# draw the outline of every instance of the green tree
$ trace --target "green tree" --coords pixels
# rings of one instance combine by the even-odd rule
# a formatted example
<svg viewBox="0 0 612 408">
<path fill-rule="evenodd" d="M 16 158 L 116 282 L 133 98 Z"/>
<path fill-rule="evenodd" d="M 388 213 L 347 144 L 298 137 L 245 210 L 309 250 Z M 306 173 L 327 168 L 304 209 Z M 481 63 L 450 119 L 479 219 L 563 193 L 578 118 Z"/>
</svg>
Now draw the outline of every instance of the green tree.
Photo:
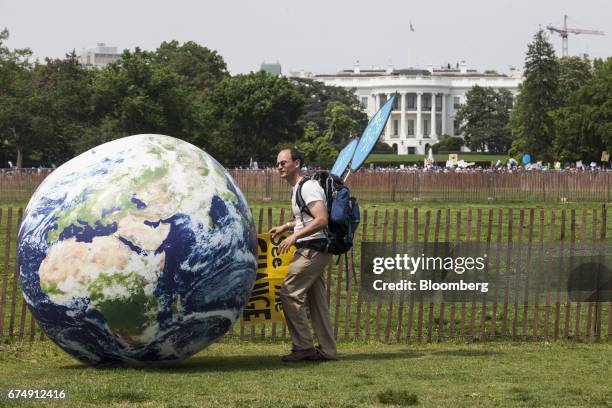
<svg viewBox="0 0 612 408">
<path fill-rule="evenodd" d="M 333 101 L 329 103 L 325 112 L 325 119 L 327 127 L 324 133 L 331 143 L 337 146 L 342 146 L 351 136 L 356 134 L 358 130 L 358 122 L 352 116 L 350 107 L 342 103 Z"/>
<path fill-rule="evenodd" d="M 78 61 L 75 51 L 73 51 L 63 59 L 46 59 L 44 64 L 36 64 L 32 73 L 32 78 L 36 91 L 33 103 L 39 108 L 36 112 L 37 119 L 32 129 L 38 139 L 46 141 L 43 145 L 30 147 L 38 150 L 37 161 L 44 165 L 59 164 L 70 159 L 82 149 L 78 148 L 88 137 L 93 120 L 91 98 L 92 81 L 96 71 L 84 68 Z"/>
<path fill-rule="evenodd" d="M 560 105 L 565 105 L 571 93 L 576 91 L 592 77 L 592 68 L 591 63 L 587 57 L 580 58 L 575 56 L 571 56 L 567 57 L 563 57 L 559 59 L 559 83 Z"/>
<path fill-rule="evenodd" d="M 357 133 L 363 131 L 368 123 L 368 119 L 353 91 L 339 87 L 326 85 L 324 83 L 310 79 L 298 78 L 292 78 L 291 81 L 297 88 L 304 98 L 305 103 L 303 113 L 298 122 L 303 129 L 308 122 L 315 122 L 321 131 L 325 131 L 329 126 L 327 113 L 330 104 L 338 103 L 343 105 L 348 108 L 344 112 L 354 120 L 356 124 Z M 340 140 L 333 142 L 341 144 L 350 136 L 346 134 L 341 136 Z"/>
<path fill-rule="evenodd" d="M 316 122 L 312 121 L 307 123 L 304 129 L 304 136 L 298 143 L 298 148 L 303 151 L 307 162 L 314 166 L 325 168 L 330 168 L 338 154 L 338 146 L 343 145 L 351 134 L 355 134 L 357 130 L 357 121 L 351 117 L 351 108 L 343 103 L 332 101 L 327 106 L 325 113 L 325 121 L 328 127 L 321 133 Z"/>
<path fill-rule="evenodd" d="M 223 79 L 229 77 L 226 64 L 222 56 L 215 51 L 191 41 L 186 42 L 182 44 L 174 40 L 169 42 L 163 42 L 154 53 L 153 58 L 156 63 L 161 64 L 180 76 L 183 83 L 193 90 L 204 94 L 210 90 L 219 82 Z"/>
<path fill-rule="evenodd" d="M 558 158 L 564 161 L 584 160 L 591 161 L 599 161 L 602 149 L 612 152 L 612 57 L 605 60 L 595 60 L 593 77 L 578 89 L 569 95 L 567 105 L 554 111 L 551 115 L 555 123 L 556 132 L 554 146 Z"/>
<path fill-rule="evenodd" d="M 553 47 L 543 30 L 539 30 L 534 36 L 533 40 L 528 46 L 525 62 L 524 75 L 525 79 L 519 88 L 519 93 L 517 97 L 512 116 L 511 125 L 514 138 L 512 145 L 511 154 L 517 156 L 529 152 L 534 158 L 549 161 L 553 158 L 552 144 L 554 136 L 554 123 L 548 112 L 560 107 L 559 82 L 559 62 L 555 55 Z"/>
<path fill-rule="evenodd" d="M 304 98 L 286 78 L 273 76 L 264 72 L 257 72 L 225 78 L 212 90 L 206 101 L 206 121 L 214 127 L 206 143 L 210 145 L 210 150 L 218 160 L 231 165 L 248 163 L 251 157 L 261 163 L 274 163 L 277 147 L 283 143 L 295 143 L 302 135 L 302 129 L 296 124 L 302 113 Z"/>
<path fill-rule="evenodd" d="M 179 75 L 163 64 L 157 63 L 155 54 L 137 49 L 133 52 L 125 50 L 120 59 L 110 64 L 97 74 L 93 83 L 93 97 L 94 113 L 106 126 L 113 124 L 115 137 L 141 133 L 161 133 L 187 140 L 192 140 L 194 124 L 200 121 L 201 112 L 195 109 L 190 89 L 183 83 Z"/>
<path fill-rule="evenodd" d="M 510 118 L 510 111 L 512 107 L 512 94 L 507 90 L 496 90 L 492 88 L 486 88 L 476 85 L 466 93 L 466 103 L 461 105 L 457 114 L 457 119 L 461 125 L 460 130 L 464 137 L 466 145 L 473 151 L 488 151 L 498 153 L 506 153 L 512 142 L 512 135 L 508 125 Z"/>
<path fill-rule="evenodd" d="M 380 140 L 377 142 L 372 150 L 372 153 L 383 154 L 397 154 L 397 150 Z"/>
<path fill-rule="evenodd" d="M 432 146 L 433 153 L 436 154 L 442 152 L 458 152 L 464 144 L 464 140 L 460 137 L 453 136 L 449 136 Z"/>
<path fill-rule="evenodd" d="M 22 167 L 24 160 L 30 146 L 42 145 L 41 141 L 36 139 L 36 135 L 32 131 L 35 121 L 35 111 L 41 107 L 35 105 L 35 90 L 32 80 L 32 65 L 29 59 L 32 52 L 28 49 L 17 49 L 11 50 L 4 44 L 9 37 L 9 31 L 5 29 L 0 32 L 0 138 L 6 154 L 17 167 Z"/>
<path fill-rule="evenodd" d="M 331 133 L 329 133 L 322 135 L 319 131 L 318 125 L 314 122 L 309 122 L 304 129 L 304 137 L 297 143 L 297 147 L 304 153 L 305 159 L 305 164 L 310 167 L 314 166 L 329 169 L 333 164 L 338 154 L 338 150 L 333 145 L 331 139 Z"/>
</svg>

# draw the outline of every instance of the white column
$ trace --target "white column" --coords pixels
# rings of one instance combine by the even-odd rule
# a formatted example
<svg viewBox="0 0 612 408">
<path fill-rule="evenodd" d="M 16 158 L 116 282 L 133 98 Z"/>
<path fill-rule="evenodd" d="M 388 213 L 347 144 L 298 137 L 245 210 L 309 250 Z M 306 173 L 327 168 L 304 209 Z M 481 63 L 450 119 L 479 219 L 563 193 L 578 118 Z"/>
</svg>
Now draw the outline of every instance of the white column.
<svg viewBox="0 0 612 408">
<path fill-rule="evenodd" d="M 372 116 L 378 111 L 380 103 L 380 95 L 381 94 L 377 93 L 375 95 L 375 105 L 372 114 Z"/>
<path fill-rule="evenodd" d="M 430 133 L 430 137 L 434 139 L 435 139 L 436 133 L 436 121 L 435 123 L 436 115 L 436 94 L 432 92 L 431 97 L 431 102 L 432 100 L 431 107 L 431 114 Z"/>
<path fill-rule="evenodd" d="M 377 95 L 373 93 L 370 94 L 370 95 L 368 107 L 368 118 L 370 118 L 375 114 L 376 110 L 377 99 Z"/>
<path fill-rule="evenodd" d="M 421 139 L 423 138 L 422 125 L 422 103 L 421 98 L 423 93 L 421 92 L 417 92 L 417 114 L 416 133 L 416 137 L 417 139 Z"/>
<path fill-rule="evenodd" d="M 385 136 L 387 140 L 391 139 L 392 129 L 393 124 L 392 120 L 393 116 L 394 115 L 390 114 L 385 128 Z M 391 94 L 389 93 L 386 94 L 387 98 L 386 101 L 389 101 L 390 97 L 391 99 Z M 392 110 L 394 109 L 392 108 L 391 108 Z"/>
<path fill-rule="evenodd" d="M 407 135 L 406 134 L 406 93 L 402 93 L 400 94 L 401 100 L 401 112 L 400 133 L 400 139 L 406 139 Z"/>
<path fill-rule="evenodd" d="M 447 133 L 446 129 L 447 115 L 447 101 L 448 95 L 444 94 L 442 94 L 442 106 L 441 119 L 442 123 L 441 127 L 442 135 L 439 136 L 441 136 Z"/>
</svg>

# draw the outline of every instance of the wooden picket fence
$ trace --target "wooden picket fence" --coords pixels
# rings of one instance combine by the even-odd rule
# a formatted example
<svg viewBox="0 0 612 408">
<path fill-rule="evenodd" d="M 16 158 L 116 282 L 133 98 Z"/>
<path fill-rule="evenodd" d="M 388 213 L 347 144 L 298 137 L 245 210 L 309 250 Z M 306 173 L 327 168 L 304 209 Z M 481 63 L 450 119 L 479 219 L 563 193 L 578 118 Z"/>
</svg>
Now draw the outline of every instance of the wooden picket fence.
<svg viewBox="0 0 612 408">
<path fill-rule="evenodd" d="M 415 200 L 424 201 L 469 202 L 509 202 L 513 201 L 554 202 L 612 202 L 612 172 L 527 172 L 501 173 L 445 173 L 368 170 L 363 170 L 351 175 L 348 183 L 349 187 L 362 202 L 409 202 Z M 290 198 L 290 189 L 274 170 L 258 171 L 233 169 L 230 173 L 247 199 L 251 204 L 267 202 L 288 202 Z M 50 172 L 50 170 L 39 170 L 27 172 L 0 171 L 0 203 L 14 203 L 26 202 L 38 186 Z"/>
<path fill-rule="evenodd" d="M 516 340 L 537 339 L 549 340 L 567 338 L 591 340 L 612 338 L 612 302 L 566 302 L 547 295 L 545 302 L 529 301 L 526 292 L 524 298 L 517 293 L 500 301 L 496 295 L 491 301 L 431 302 L 416 294 L 402 292 L 390 301 L 368 301 L 362 296 L 359 279 L 354 280 L 353 267 L 357 276 L 362 267 L 359 263 L 360 244 L 357 244 L 346 266 L 342 257 L 329 263 L 324 276 L 327 286 L 328 303 L 336 337 L 341 340 L 373 339 L 385 342 L 427 342 L 461 339 L 467 341 L 484 341 L 503 338 Z M 478 242 L 489 251 L 497 243 L 531 244 L 537 257 L 537 248 L 545 243 L 563 246 L 593 246 L 608 242 L 612 225 L 608 225 L 606 207 L 600 209 L 584 210 L 517 208 L 475 209 L 392 209 L 364 211 L 356 242 L 373 241 L 400 245 L 409 242 Z M 21 295 L 15 258 L 16 236 L 23 213 L 22 209 L 0 209 L 0 233 L 3 238 L 0 247 L 3 251 L 0 300 L 0 339 L 8 341 L 43 340 L 44 335 L 31 315 Z M 249 324 L 241 321 L 236 323 L 228 335 L 244 340 L 288 339 L 285 323 Z M 288 214 L 285 209 L 259 208 L 254 214 L 258 231 L 262 232 L 286 221 Z M 508 258 L 526 256 L 520 253 L 520 246 L 507 245 L 503 256 Z M 543 279 L 542 274 L 551 272 L 538 269 L 532 272 L 531 279 Z M 509 275 L 502 272 L 498 279 L 509 279 Z"/>
<path fill-rule="evenodd" d="M 348 185 L 353 193 L 363 202 L 399 202 L 422 201 L 471 202 L 510 202 L 523 201 L 546 202 L 610 202 L 612 198 L 612 172 L 515 172 L 511 173 L 497 172 L 452 173 L 363 170 L 351 175 L 348 181 Z M 256 203 L 269 201 L 276 202 L 289 202 L 291 190 L 275 171 L 230 170 L 231 174 L 234 178 L 249 202 Z"/>
</svg>

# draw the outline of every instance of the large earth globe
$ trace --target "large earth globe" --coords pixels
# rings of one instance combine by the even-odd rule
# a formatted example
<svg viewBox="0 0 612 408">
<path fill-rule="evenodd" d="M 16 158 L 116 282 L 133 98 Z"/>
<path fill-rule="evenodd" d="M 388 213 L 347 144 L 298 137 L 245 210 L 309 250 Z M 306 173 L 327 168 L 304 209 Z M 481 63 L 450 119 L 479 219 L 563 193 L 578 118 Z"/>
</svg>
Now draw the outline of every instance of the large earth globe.
<svg viewBox="0 0 612 408">
<path fill-rule="evenodd" d="M 98 146 L 74 158 L 51 173 L 38 188 L 26 208 L 18 239 L 18 259 L 21 285 L 25 299 L 46 335 L 64 350 L 84 363 L 96 366 L 157 364 L 183 359 L 195 353 L 227 332 L 238 317 L 252 290 L 256 274 L 256 233 L 251 213 L 244 197 L 227 171 L 208 154 L 193 145 L 172 137 L 148 134 L 127 137 Z"/>
</svg>

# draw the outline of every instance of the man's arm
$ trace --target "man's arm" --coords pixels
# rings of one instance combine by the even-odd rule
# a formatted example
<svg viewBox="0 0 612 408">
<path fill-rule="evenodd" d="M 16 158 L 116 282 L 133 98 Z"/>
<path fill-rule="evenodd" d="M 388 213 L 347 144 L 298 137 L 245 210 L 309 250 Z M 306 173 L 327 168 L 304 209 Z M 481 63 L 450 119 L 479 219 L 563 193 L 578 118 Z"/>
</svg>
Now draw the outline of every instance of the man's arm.
<svg viewBox="0 0 612 408">
<path fill-rule="evenodd" d="M 326 228 L 328 224 L 328 213 L 323 201 L 314 201 L 308 204 L 308 208 L 312 214 L 313 220 L 306 226 L 301 230 L 293 234 L 297 239 L 312 235 L 317 232 Z"/>
<path fill-rule="evenodd" d="M 271 234 L 272 238 L 279 234 L 280 234 L 286 231 L 292 230 L 295 228 L 296 222 L 294 218 L 292 217 L 290 221 L 282 225 L 274 227 L 268 231 Z"/>
<path fill-rule="evenodd" d="M 328 213 L 323 201 L 317 200 L 319 201 L 314 201 L 308 204 L 308 207 L 313 217 L 313 220 L 301 230 L 290 235 L 281 242 L 279 248 L 280 252 L 283 253 L 288 251 L 291 245 L 294 245 L 297 239 L 312 235 L 317 232 L 326 228 L 328 224 Z"/>
</svg>

